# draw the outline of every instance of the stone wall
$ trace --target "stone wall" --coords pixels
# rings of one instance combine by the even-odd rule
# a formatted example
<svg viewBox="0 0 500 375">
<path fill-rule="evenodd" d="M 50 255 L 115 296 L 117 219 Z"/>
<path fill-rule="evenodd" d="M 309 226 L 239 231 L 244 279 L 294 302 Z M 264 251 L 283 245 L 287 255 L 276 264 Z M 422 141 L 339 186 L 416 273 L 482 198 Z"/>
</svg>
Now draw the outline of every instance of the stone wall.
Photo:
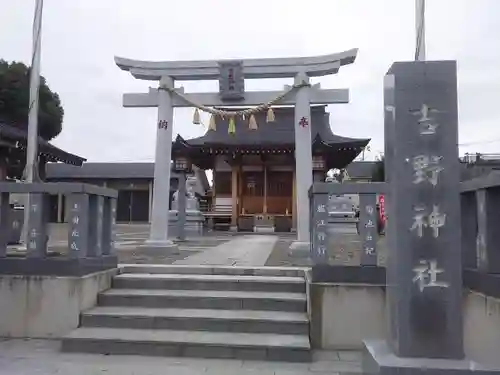
<svg viewBox="0 0 500 375">
<path fill-rule="evenodd" d="M 386 326 L 385 303 L 385 286 L 364 284 L 347 284 L 317 283 L 311 285 L 309 294 L 311 309 L 311 339 L 314 347 L 324 349 L 362 349 L 362 340 L 369 339 L 385 339 Z M 467 357 L 485 364 L 500 366 L 500 299 L 487 296 L 483 294 L 464 289 L 463 298 L 464 344 Z"/>
<path fill-rule="evenodd" d="M 10 275 L 0 275 L 0 337 L 56 338 L 66 334 L 78 327 L 80 313 L 84 310 L 91 308 L 96 304 L 98 293 L 110 288 L 113 275 L 117 274 L 117 269 L 112 269 L 91 274 L 81 277 L 28 276 Z"/>
</svg>

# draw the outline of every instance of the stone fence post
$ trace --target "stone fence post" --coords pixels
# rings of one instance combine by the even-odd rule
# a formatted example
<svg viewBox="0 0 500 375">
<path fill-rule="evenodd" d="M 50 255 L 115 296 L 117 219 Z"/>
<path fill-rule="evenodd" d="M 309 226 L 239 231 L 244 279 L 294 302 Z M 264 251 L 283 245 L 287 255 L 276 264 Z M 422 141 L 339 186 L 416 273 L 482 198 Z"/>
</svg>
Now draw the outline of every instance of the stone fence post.
<svg viewBox="0 0 500 375">
<path fill-rule="evenodd" d="M 114 243 L 116 216 L 116 205 L 117 191 L 87 184 L 77 183 L 33 183 L 29 184 L 9 182 L 1 182 L 0 187 L 0 274 L 76 276 L 105 269 L 117 267 L 117 258 L 114 252 Z M 31 211 L 27 229 L 28 238 L 26 253 L 9 253 L 7 248 L 11 227 L 9 199 L 10 194 L 31 194 L 30 206 L 25 208 Z M 48 205 L 49 195 L 65 194 L 69 202 L 68 242 L 62 252 L 49 252 L 48 245 L 49 235 L 47 229 L 49 209 Z"/>
<path fill-rule="evenodd" d="M 477 178 L 463 182 L 461 187 L 462 193 L 461 199 L 462 211 L 462 223 L 461 227 L 462 239 L 462 243 L 463 265 L 465 269 L 476 269 L 482 273 L 495 274 L 500 274 L 500 232 L 499 228 L 500 218 L 500 173 L 494 172 L 487 176 Z"/>
<path fill-rule="evenodd" d="M 385 192 L 385 183 L 348 183 L 336 184 L 319 182 L 313 184 L 309 192 L 310 199 L 311 231 L 311 251 L 310 255 L 313 262 L 313 275 L 315 274 L 314 269 L 322 269 L 322 272 L 334 272 L 328 269 L 328 247 L 333 234 L 328 230 L 329 218 L 328 205 L 329 197 L 333 195 L 352 194 L 359 194 L 360 198 L 360 216 L 359 220 L 360 234 L 362 237 L 362 245 L 361 266 L 377 266 L 377 256 L 376 245 L 378 237 L 376 210 L 377 195 Z"/>
</svg>

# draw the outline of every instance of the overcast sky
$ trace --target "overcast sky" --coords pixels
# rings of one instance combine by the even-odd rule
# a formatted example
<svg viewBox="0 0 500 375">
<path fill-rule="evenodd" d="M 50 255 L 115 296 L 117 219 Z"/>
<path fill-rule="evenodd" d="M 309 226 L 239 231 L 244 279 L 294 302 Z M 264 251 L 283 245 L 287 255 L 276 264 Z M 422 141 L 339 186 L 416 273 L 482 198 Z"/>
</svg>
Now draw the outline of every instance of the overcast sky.
<svg viewBox="0 0 500 375">
<path fill-rule="evenodd" d="M 50 88 L 59 93 L 65 110 L 63 132 L 53 143 L 90 161 L 151 161 L 154 156 L 157 109 L 126 109 L 121 106 L 123 92 L 146 92 L 155 82 L 139 81 L 116 67 L 113 59 L 114 55 L 143 60 L 170 60 L 277 57 L 320 55 L 359 47 L 358 58 L 354 64 L 341 68 L 339 74 L 314 80 L 321 83 L 323 88 L 350 88 L 351 103 L 329 106 L 332 130 L 338 135 L 372 139 L 372 157 L 383 148 L 382 79 L 392 61 L 412 60 L 414 51 L 414 0 L 178 0 L 44 0 L 42 52 L 42 74 L 47 78 Z M 500 152 L 500 0 L 427 0 L 427 59 L 457 59 L 459 66 L 460 145 L 461 152 Z M 0 58 L 28 62 L 31 54 L 31 30 L 35 0 L 0 0 Z M 192 109 L 176 109 L 174 117 L 174 136 L 179 133 L 186 138 L 202 135 L 206 129 L 192 124 Z M 246 84 L 247 90 L 281 89 L 288 80 L 252 80 Z M 216 82 L 187 82 L 182 84 L 188 91 L 217 91 Z"/>
</svg>

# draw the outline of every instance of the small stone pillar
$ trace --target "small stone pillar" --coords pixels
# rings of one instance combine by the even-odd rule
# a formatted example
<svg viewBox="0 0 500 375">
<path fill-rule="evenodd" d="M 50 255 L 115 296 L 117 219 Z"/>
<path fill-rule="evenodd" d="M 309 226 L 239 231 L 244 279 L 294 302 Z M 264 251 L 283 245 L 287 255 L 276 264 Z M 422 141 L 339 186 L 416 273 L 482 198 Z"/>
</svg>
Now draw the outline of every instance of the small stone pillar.
<svg viewBox="0 0 500 375">
<path fill-rule="evenodd" d="M 198 236 L 203 234 L 203 229 L 204 217 L 199 208 L 199 204 L 194 192 L 194 186 L 196 183 L 196 177 L 190 177 L 186 178 L 185 174 L 181 173 L 181 177 L 179 179 L 179 188 L 174 194 L 174 198 L 171 211 L 169 212 L 171 229 L 178 239 L 182 241 L 186 239 L 186 237 Z"/>
<path fill-rule="evenodd" d="M 177 240 L 184 241 L 186 237 L 185 231 L 186 219 L 186 176 L 185 172 L 179 173 L 178 198 L 177 205 L 178 203 L 177 212 Z"/>
</svg>

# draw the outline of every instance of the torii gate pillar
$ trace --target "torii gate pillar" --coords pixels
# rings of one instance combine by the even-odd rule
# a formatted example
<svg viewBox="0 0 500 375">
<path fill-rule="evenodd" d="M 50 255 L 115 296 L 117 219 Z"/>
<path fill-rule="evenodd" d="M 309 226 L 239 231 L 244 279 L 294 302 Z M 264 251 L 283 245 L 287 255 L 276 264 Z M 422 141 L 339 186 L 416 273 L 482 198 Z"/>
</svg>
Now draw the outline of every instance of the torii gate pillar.
<svg viewBox="0 0 500 375">
<path fill-rule="evenodd" d="M 143 94 L 124 94 L 123 105 L 127 107 L 158 107 L 158 123 L 155 160 L 154 187 L 150 233 L 149 239 L 145 244 L 157 247 L 170 247 L 174 245 L 168 238 L 168 199 L 170 187 L 170 168 L 172 143 L 173 107 L 189 107 L 194 103 L 208 107 L 247 106 L 258 106 L 278 97 L 283 92 L 244 92 L 244 99 L 230 102 L 223 100 L 218 93 L 196 93 L 186 94 L 180 89 L 174 89 L 174 80 L 216 80 L 220 78 L 220 61 L 177 61 L 155 62 L 132 60 L 115 57 L 116 64 L 123 70 L 129 71 L 135 78 L 160 82 L 159 90 L 152 90 Z M 297 229 L 297 240 L 290 248 L 310 250 L 310 227 L 308 190 L 313 180 L 312 150 L 310 104 L 349 103 L 349 94 L 347 89 L 321 90 L 318 85 L 313 86 L 309 85 L 309 77 L 317 77 L 337 73 L 341 66 L 353 63 L 357 54 L 357 48 L 344 52 L 322 56 L 295 58 L 248 59 L 240 60 L 245 78 L 257 79 L 262 78 L 294 78 L 297 89 L 274 103 L 276 105 L 295 105 L 295 137 Z"/>
<path fill-rule="evenodd" d="M 309 250 L 310 244 L 310 216 L 308 191 L 313 181 L 312 147 L 311 132 L 310 93 L 310 86 L 304 86 L 299 89 L 296 94 L 295 99 L 294 127 L 295 131 L 295 153 L 296 175 L 296 198 L 297 240 L 290 246 L 294 250 Z M 304 73 L 298 73 L 295 78 L 295 84 L 305 83 L 309 83 L 309 77 Z"/>
<path fill-rule="evenodd" d="M 175 247 L 174 243 L 168 239 L 169 219 L 169 207 L 171 167 L 171 160 L 173 129 L 173 112 L 172 93 L 165 88 L 174 88 L 174 83 L 171 77 L 165 76 L 160 79 L 160 86 L 158 92 L 158 117 L 155 156 L 154 181 L 153 190 L 153 200 L 149 239 L 145 242 L 147 246 L 162 247 Z"/>
</svg>

